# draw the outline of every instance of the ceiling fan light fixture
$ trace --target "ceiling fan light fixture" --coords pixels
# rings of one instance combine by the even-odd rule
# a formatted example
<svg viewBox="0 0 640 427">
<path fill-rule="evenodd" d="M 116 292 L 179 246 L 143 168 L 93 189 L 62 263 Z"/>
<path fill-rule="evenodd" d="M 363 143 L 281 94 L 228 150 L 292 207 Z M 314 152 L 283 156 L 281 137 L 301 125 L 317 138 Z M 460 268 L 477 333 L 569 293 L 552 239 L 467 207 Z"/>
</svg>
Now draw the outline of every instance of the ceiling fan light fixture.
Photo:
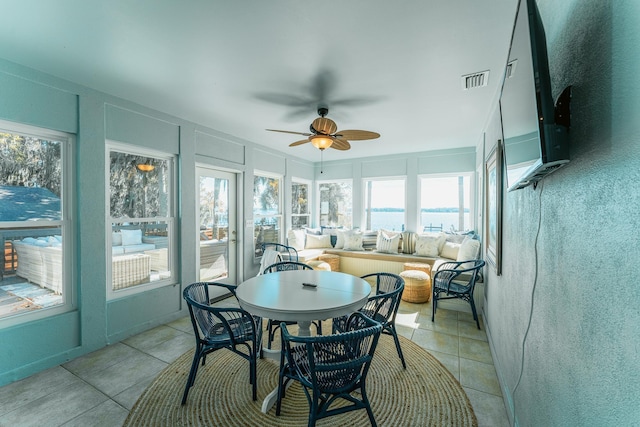
<svg viewBox="0 0 640 427">
<path fill-rule="evenodd" d="M 334 142 L 332 138 L 328 136 L 322 135 L 315 135 L 310 137 L 311 142 L 313 146 L 314 146 L 320 150 L 323 150 L 330 147 L 333 143 Z"/>
</svg>

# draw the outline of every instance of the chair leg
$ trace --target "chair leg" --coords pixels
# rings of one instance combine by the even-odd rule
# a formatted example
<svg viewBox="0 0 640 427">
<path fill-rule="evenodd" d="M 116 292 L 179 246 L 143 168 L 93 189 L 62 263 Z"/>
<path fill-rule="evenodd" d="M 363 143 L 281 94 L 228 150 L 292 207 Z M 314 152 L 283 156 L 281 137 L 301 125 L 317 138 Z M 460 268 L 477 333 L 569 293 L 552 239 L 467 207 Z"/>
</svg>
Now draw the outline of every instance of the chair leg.
<svg viewBox="0 0 640 427">
<path fill-rule="evenodd" d="M 195 352 L 190 371 L 185 388 L 182 400 L 180 404 L 185 405 L 188 395 L 190 389 L 193 385 L 195 381 L 195 377 L 197 373 L 198 367 L 200 360 L 200 345 L 198 345 Z"/>
<path fill-rule="evenodd" d="M 432 317 L 431 321 L 434 322 L 434 319 L 437 307 L 437 295 L 434 291 L 432 298 Z"/>
<path fill-rule="evenodd" d="M 377 427 L 377 423 L 376 422 L 371 408 L 370 405 L 366 391 L 363 384 L 360 390 L 361 390 L 362 401 L 364 405 L 366 410 L 372 427 Z"/>
<path fill-rule="evenodd" d="M 479 318 L 478 317 L 477 312 L 474 301 L 473 296 L 471 296 L 469 300 L 471 307 L 474 319 L 475 320 L 477 324 L 477 328 L 480 330 Z"/>
<path fill-rule="evenodd" d="M 402 350 L 400 344 L 396 329 L 394 324 L 390 324 L 388 329 L 390 330 L 394 340 L 398 355 L 402 363 L 404 369 L 406 369 L 406 365 Z"/>
</svg>

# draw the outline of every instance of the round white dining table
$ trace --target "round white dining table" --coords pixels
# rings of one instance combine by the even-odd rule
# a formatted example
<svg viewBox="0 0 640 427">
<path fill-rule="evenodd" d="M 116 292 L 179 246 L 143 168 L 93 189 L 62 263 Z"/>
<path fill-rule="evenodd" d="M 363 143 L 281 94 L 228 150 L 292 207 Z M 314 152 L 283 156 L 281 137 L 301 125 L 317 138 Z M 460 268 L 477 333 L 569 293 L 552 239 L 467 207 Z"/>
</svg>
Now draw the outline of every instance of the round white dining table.
<svg viewBox="0 0 640 427">
<path fill-rule="evenodd" d="M 239 285 L 236 291 L 237 298 L 241 307 L 252 314 L 265 318 L 297 322 L 299 327 L 298 335 L 305 336 L 310 336 L 310 325 L 313 320 L 322 320 L 347 315 L 360 309 L 366 302 L 372 288 L 366 280 L 345 273 L 314 270 L 293 270 L 264 274 L 250 278 Z"/>
<path fill-rule="evenodd" d="M 310 325 L 313 320 L 322 320 L 347 315 L 364 307 L 372 288 L 366 280 L 345 273 L 314 270 L 294 270 L 270 273 L 257 276 L 244 281 L 235 290 L 241 308 L 256 316 L 283 321 L 294 321 L 298 323 L 298 336 L 310 336 Z M 277 387 L 265 397 L 261 408 L 263 413 L 267 413 L 277 400 Z M 265 357 L 279 360 L 279 352 L 263 349 Z"/>
</svg>

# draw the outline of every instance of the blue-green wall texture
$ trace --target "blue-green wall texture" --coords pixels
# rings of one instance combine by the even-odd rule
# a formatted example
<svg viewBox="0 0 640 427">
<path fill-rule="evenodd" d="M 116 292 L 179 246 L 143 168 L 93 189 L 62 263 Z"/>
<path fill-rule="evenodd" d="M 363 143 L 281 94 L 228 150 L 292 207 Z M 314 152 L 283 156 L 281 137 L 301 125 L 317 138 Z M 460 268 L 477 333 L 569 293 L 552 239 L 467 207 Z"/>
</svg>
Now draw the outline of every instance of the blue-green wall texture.
<svg viewBox="0 0 640 427">
<path fill-rule="evenodd" d="M 571 163 L 545 178 L 535 191 L 531 187 L 504 195 L 503 273 L 500 277 L 488 271 L 485 310 L 491 345 L 509 416 L 518 426 L 631 426 L 640 424 L 640 286 L 638 279 L 640 208 L 640 44 L 640 2 L 636 0 L 538 0 L 538 6 L 545 25 L 554 97 L 567 85 L 573 85 L 571 141 Z M 495 119 L 487 128 L 487 144 L 489 148 L 499 136 Z"/>
</svg>

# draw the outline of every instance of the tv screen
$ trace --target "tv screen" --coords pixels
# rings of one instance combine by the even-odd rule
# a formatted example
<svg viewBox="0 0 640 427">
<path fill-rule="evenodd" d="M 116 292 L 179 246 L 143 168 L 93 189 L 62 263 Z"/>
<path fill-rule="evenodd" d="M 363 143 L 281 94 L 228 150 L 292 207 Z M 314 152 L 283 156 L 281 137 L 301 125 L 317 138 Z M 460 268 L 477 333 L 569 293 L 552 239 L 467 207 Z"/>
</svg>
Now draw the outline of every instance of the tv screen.
<svg viewBox="0 0 640 427">
<path fill-rule="evenodd" d="M 500 102 L 508 190 L 512 190 L 525 187 L 536 182 L 544 176 L 568 161 L 567 130 L 565 126 L 555 125 L 554 115 L 555 107 L 552 99 L 544 28 L 534 0 L 521 0 L 518 7 L 504 78 Z"/>
</svg>

